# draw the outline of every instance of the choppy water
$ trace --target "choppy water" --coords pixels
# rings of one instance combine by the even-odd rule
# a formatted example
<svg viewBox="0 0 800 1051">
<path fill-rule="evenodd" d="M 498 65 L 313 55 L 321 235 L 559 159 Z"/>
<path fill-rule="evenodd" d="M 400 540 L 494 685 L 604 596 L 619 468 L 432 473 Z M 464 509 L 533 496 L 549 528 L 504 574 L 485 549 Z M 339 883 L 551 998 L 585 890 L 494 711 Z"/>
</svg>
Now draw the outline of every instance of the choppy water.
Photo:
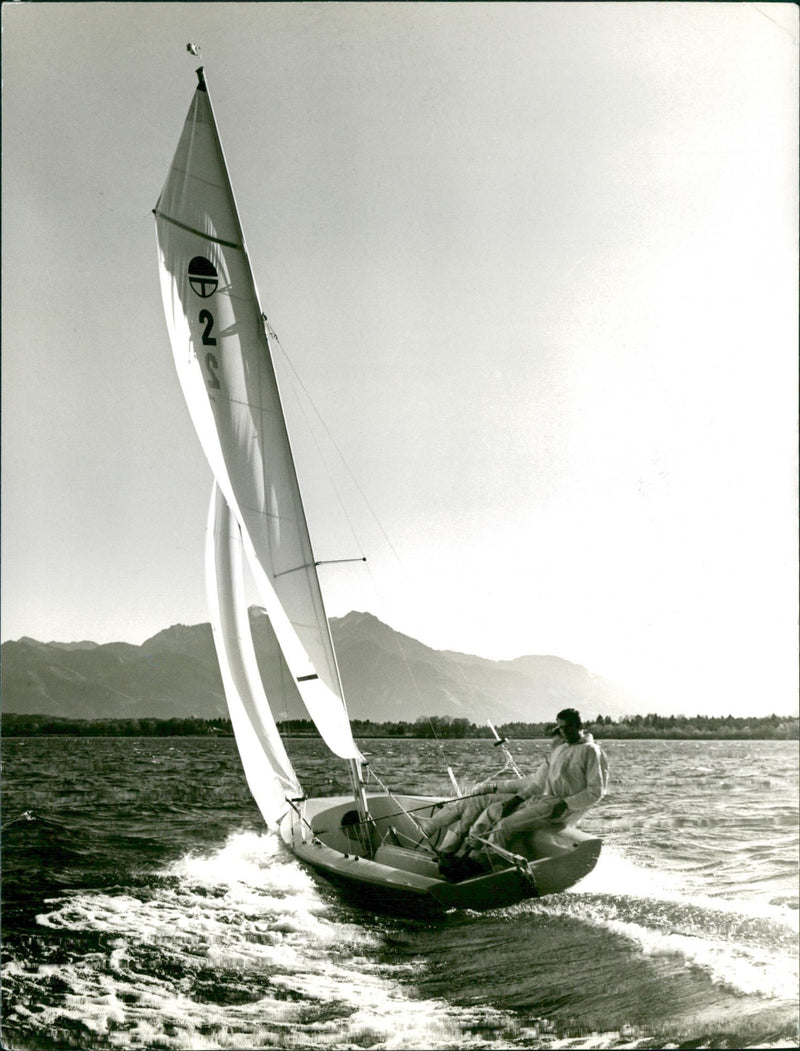
<svg viewBox="0 0 800 1051">
<path fill-rule="evenodd" d="M 798 1040 L 798 758 L 794 742 L 607 742 L 613 777 L 610 796 L 583 822 L 605 840 L 598 868 L 571 892 L 484 914 L 454 914 L 435 922 L 375 916 L 343 903 L 332 889 L 306 872 L 263 825 L 246 788 L 232 739 L 10 739 L 4 740 L 2 1045 L 17 1048 L 455 1048 L 793 1046 Z M 376 771 L 398 791 L 447 792 L 443 757 L 433 741 L 365 741 Z M 340 772 L 306 740 L 295 763 L 304 781 L 327 793 L 341 790 Z M 496 759 L 488 742 L 454 742 L 447 754 L 460 776 L 476 778 Z M 513 747 L 519 764 L 528 769 L 546 743 L 521 741 Z"/>
</svg>

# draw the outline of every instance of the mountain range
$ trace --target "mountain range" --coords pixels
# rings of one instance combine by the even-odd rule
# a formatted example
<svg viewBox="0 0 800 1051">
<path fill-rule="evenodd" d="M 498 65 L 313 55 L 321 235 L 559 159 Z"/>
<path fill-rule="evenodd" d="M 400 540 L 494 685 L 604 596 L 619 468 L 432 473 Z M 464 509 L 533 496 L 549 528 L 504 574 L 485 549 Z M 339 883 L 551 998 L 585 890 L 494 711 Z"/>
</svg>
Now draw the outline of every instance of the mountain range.
<svg viewBox="0 0 800 1051">
<path fill-rule="evenodd" d="M 635 714 L 642 705 L 588 669 L 555 656 L 527 656 L 501 661 L 432 648 L 389 627 L 370 613 L 353 612 L 330 621 L 350 716 L 380 722 L 410 721 L 433 715 L 466 718 L 471 722 L 551 721 L 559 708 L 578 707 L 587 718 Z M 132 718 L 225 717 L 227 710 L 209 623 L 171 626 L 142 643 L 42 642 L 26 637 L 0 646 L 0 679 L 4 712 L 89 719 Z M 268 697 L 281 696 L 281 683 L 292 677 L 275 655 L 275 645 L 268 618 L 259 607 L 250 608 L 250 619 L 256 652 Z M 304 718 L 304 711 L 286 709 L 278 718 Z"/>
</svg>

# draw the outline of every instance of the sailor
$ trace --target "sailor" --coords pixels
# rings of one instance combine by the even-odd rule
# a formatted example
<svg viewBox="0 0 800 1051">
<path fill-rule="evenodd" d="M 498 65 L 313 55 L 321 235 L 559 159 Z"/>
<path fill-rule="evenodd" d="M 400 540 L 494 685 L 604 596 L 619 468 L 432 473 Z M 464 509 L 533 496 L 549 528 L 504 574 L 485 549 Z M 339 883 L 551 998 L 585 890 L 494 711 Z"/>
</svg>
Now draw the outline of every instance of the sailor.
<svg viewBox="0 0 800 1051">
<path fill-rule="evenodd" d="M 464 855 L 470 852 L 481 853 L 482 843 L 471 838 L 478 836 L 504 849 L 514 834 L 553 824 L 575 824 L 587 810 L 605 795 L 608 787 L 608 763 L 605 755 L 590 733 L 584 731 L 580 713 L 573 707 L 558 712 L 552 749 L 547 757 L 530 775 L 512 780 L 499 781 L 481 795 L 455 800 L 447 804 L 431 818 L 421 820 L 420 825 L 437 852 L 444 855 Z"/>
</svg>

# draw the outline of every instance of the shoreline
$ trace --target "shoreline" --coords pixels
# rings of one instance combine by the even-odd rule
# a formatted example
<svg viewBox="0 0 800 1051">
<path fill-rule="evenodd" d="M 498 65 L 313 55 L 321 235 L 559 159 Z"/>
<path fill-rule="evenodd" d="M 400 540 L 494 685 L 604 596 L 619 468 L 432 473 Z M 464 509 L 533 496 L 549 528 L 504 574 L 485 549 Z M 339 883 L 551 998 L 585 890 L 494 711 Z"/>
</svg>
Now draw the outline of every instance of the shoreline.
<svg viewBox="0 0 800 1051">
<path fill-rule="evenodd" d="M 619 721 L 587 722 L 584 728 L 598 740 L 766 740 L 795 741 L 800 739 L 800 719 L 773 715 L 765 717 L 663 717 L 650 715 L 630 717 Z M 157 718 L 153 717 L 85 719 L 39 714 L 24 714 L 3 712 L 1 737 L 7 738 L 30 737 L 110 738 L 117 737 L 234 737 L 230 721 L 222 717 L 203 719 L 195 717 Z M 369 720 L 351 720 L 354 737 L 361 740 L 378 739 L 432 740 L 493 740 L 490 731 L 463 720 L 450 720 L 440 716 L 414 722 L 376 723 Z M 523 724 L 517 722 L 496 727 L 501 737 L 510 740 L 549 740 L 549 725 L 540 723 Z M 298 739 L 320 739 L 312 723 L 306 720 L 293 720 L 277 724 L 283 737 Z"/>
</svg>

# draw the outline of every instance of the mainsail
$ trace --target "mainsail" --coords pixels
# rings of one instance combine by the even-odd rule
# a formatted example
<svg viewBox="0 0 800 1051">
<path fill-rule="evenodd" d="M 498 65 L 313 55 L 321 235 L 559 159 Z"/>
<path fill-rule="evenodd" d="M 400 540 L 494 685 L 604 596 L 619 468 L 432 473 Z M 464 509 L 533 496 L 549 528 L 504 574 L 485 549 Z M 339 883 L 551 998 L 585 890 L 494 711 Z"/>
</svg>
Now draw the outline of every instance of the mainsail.
<svg viewBox="0 0 800 1051">
<path fill-rule="evenodd" d="M 215 523 L 212 529 L 219 550 L 208 559 L 213 577 L 208 586 L 218 621 L 216 635 L 221 666 L 227 666 L 226 687 L 234 690 L 232 712 L 239 704 L 249 713 L 253 705 L 238 692 L 249 674 L 233 674 L 232 639 L 241 639 L 242 620 L 228 614 L 220 590 L 234 577 L 218 568 L 229 560 L 230 537 L 234 547 L 241 543 L 282 652 L 308 712 L 333 753 L 356 762 L 360 756 L 349 725 L 264 322 L 202 68 L 198 85 L 163 189 L 155 209 L 162 295 L 175 363 L 188 408 L 226 509 L 214 497 Z M 233 536 L 226 520 L 229 511 L 240 535 Z M 294 777 L 280 762 L 278 779 Z"/>
</svg>

